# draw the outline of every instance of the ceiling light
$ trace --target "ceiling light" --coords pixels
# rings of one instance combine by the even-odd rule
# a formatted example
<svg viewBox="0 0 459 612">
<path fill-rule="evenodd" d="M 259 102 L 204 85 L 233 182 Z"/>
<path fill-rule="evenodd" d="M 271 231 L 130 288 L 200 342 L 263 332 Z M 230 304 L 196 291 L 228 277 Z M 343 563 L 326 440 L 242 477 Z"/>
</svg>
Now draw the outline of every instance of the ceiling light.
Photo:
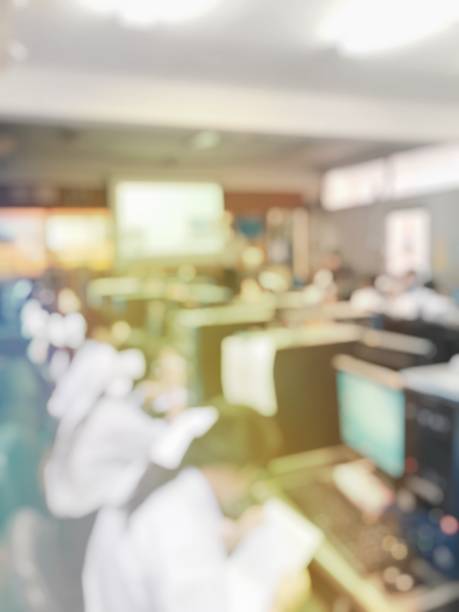
<svg viewBox="0 0 459 612">
<path fill-rule="evenodd" d="M 79 3 L 85 8 L 90 10 L 95 13 L 102 15 L 109 15 L 117 12 L 122 4 L 121 0 L 79 0 Z"/>
<path fill-rule="evenodd" d="M 439 33 L 459 22 L 459 0 L 345 0 L 325 19 L 319 35 L 321 42 L 336 46 L 341 52 L 351 55 L 361 55 L 387 52 L 413 44 Z"/>
<path fill-rule="evenodd" d="M 219 0 L 79 0 L 86 8 L 103 15 L 111 15 L 128 25 L 139 27 L 146 27 L 157 24 L 168 23 L 176 23 L 199 17 L 212 10 Z"/>
<path fill-rule="evenodd" d="M 215 148 L 221 143 L 222 139 L 221 134 L 215 131 L 202 131 L 194 135 L 191 140 L 191 147 L 195 150 L 201 151 Z"/>
</svg>

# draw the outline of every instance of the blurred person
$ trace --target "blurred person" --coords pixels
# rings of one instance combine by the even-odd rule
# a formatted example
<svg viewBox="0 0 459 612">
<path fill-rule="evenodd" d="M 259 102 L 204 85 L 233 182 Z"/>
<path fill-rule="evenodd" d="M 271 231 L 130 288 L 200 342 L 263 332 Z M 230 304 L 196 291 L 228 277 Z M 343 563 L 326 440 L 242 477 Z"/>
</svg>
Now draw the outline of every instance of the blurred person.
<svg viewBox="0 0 459 612">
<path fill-rule="evenodd" d="M 142 384 L 135 386 L 135 381 L 142 380 L 145 374 L 146 366 L 144 354 L 135 348 L 118 352 L 111 345 L 90 339 L 81 347 L 71 365 L 56 387 L 48 403 L 48 411 L 58 422 L 56 437 L 45 470 L 45 482 L 48 505 L 53 515 L 68 518 L 85 516 L 99 509 L 114 492 L 117 483 L 123 482 L 125 468 L 125 478 L 130 481 L 140 476 L 154 455 L 155 444 L 169 435 L 177 424 L 181 427 L 194 424 L 199 415 L 206 414 L 206 409 L 190 409 L 182 419 L 178 418 L 187 406 L 185 400 L 181 399 L 179 411 L 176 403 L 165 406 L 163 412 L 169 418 L 154 418 L 144 410 L 145 393 Z M 176 379 L 170 371 L 166 380 L 183 382 L 183 362 L 179 361 L 179 375 Z"/>
<path fill-rule="evenodd" d="M 426 281 L 420 291 L 422 297 L 421 316 L 424 320 L 431 322 L 438 322 L 446 325 L 450 324 L 457 325 L 459 321 L 459 310 L 453 298 L 440 292 L 434 280 Z"/>
<path fill-rule="evenodd" d="M 333 273 L 327 269 L 321 269 L 315 273 L 313 280 L 313 284 L 321 293 L 321 302 L 326 303 L 335 302 L 338 297 L 338 289 L 334 279 Z"/>
<path fill-rule="evenodd" d="M 397 280 L 397 287 L 387 304 L 386 309 L 386 314 L 397 319 L 414 320 L 421 318 L 421 310 L 424 297 L 420 291 L 421 283 L 417 273 L 413 270 L 409 270 Z"/>
<path fill-rule="evenodd" d="M 257 303 L 263 300 L 265 296 L 265 292 L 256 279 L 252 278 L 244 278 L 241 283 L 240 288 L 239 300 L 245 303 L 252 304 Z"/>
<path fill-rule="evenodd" d="M 110 345 L 90 340 L 78 352 L 73 362 L 57 386 L 48 403 L 48 412 L 59 422 L 53 446 L 45 468 L 45 490 L 49 509 L 55 516 L 68 518 L 85 516 L 98 509 L 105 499 L 106 487 L 112 488 L 111 474 L 118 481 L 123 478 L 123 463 L 119 457 L 129 446 L 129 427 L 134 427 L 136 443 L 140 448 L 143 443 L 147 445 L 152 437 L 157 434 L 157 429 L 144 414 L 144 420 L 136 403 L 130 396 L 135 381 L 143 376 L 145 369 L 145 361 L 140 351 L 130 350 L 119 353 Z M 125 443 L 118 448 L 112 447 L 116 442 L 116 437 L 111 434 L 114 427 L 116 431 L 120 422 L 126 434 Z M 127 468 L 129 478 L 133 469 L 128 461 Z M 89 441 L 84 442 L 87 435 L 91 435 Z"/>
<path fill-rule="evenodd" d="M 399 282 L 392 276 L 388 274 L 379 274 L 375 279 L 375 287 L 383 297 L 385 300 L 390 299 L 399 293 L 400 289 Z"/>
<path fill-rule="evenodd" d="M 258 282 L 263 290 L 276 294 L 280 294 L 288 292 L 291 289 L 293 281 L 291 272 L 287 266 L 273 266 L 266 266 L 258 275 Z"/>
<path fill-rule="evenodd" d="M 351 296 L 351 305 L 358 310 L 369 312 L 378 313 L 383 311 L 385 302 L 383 295 L 378 290 L 375 285 L 376 281 L 376 276 L 367 275 L 362 280 L 359 286 L 359 288 L 354 291 Z"/>
<path fill-rule="evenodd" d="M 321 269 L 329 271 L 332 275 L 333 281 L 336 287 L 337 300 L 341 301 L 349 299 L 355 286 L 355 273 L 349 265 L 345 261 L 339 250 L 333 250 L 324 257 Z"/>
<path fill-rule="evenodd" d="M 306 304 L 312 306 L 335 302 L 337 295 L 337 289 L 333 279 L 333 274 L 328 270 L 322 269 L 317 271 L 314 275 L 312 283 L 306 286 L 303 290 L 304 299 Z"/>
<path fill-rule="evenodd" d="M 187 408 L 189 400 L 188 379 L 188 367 L 185 359 L 173 347 L 164 347 L 160 352 L 154 366 L 153 380 L 146 380 L 138 386 L 138 391 L 143 394 L 144 400 L 153 413 L 163 414 L 171 419 Z"/>
<path fill-rule="evenodd" d="M 189 410 L 187 414 L 170 420 L 152 418 L 142 410 L 142 394 L 135 392 L 134 381 L 143 377 L 145 364 L 142 353 L 134 349 L 118 352 L 111 346 L 90 339 L 79 353 L 49 402 L 49 410 L 59 421 L 56 437 L 44 470 L 44 484 L 48 509 L 54 517 L 60 519 L 59 535 L 65 555 L 63 573 L 69 576 L 75 590 L 82 592 L 81 579 L 86 548 L 97 512 L 106 506 L 125 504 L 130 499 L 148 469 L 157 485 L 172 477 L 190 442 L 195 436 L 202 435 L 215 420 L 215 411 L 208 409 Z M 156 486 L 150 478 L 150 487 Z"/>
<path fill-rule="evenodd" d="M 386 313 L 393 317 L 401 319 L 414 320 L 418 319 L 445 325 L 449 323 L 456 323 L 458 320 L 458 310 L 453 299 L 440 293 L 436 288 L 434 281 L 422 282 L 418 274 L 414 271 L 408 271 L 402 278 L 400 282 L 401 289 L 398 294 L 390 301 Z"/>
<path fill-rule="evenodd" d="M 415 270 L 408 270 L 401 278 L 402 293 L 408 293 L 416 290 L 422 286 L 422 283 L 418 274 Z"/>
<path fill-rule="evenodd" d="M 76 293 L 69 287 L 65 287 L 58 292 L 57 299 L 57 308 L 60 313 L 64 315 L 81 312 L 82 305 L 80 300 Z"/>
<path fill-rule="evenodd" d="M 271 458 L 278 445 L 278 433 L 272 421 L 246 408 L 233 408 L 220 411 L 219 419 L 209 431 L 191 445 L 182 463 L 182 468 L 175 478 L 152 492 L 148 489 L 130 505 L 105 507 L 99 514 L 88 548 L 84 573 L 85 612 L 241 612 L 246 602 L 238 599 L 243 594 L 230 578 L 230 565 L 235 549 L 263 520 L 262 514 L 250 500 L 249 491 L 259 468 Z M 270 602 L 269 606 L 251 607 L 251 612 L 283 612 L 292 609 L 292 598 L 298 601 L 307 589 L 298 589 L 298 580 L 290 598 L 286 596 L 281 579 L 278 584 L 261 584 L 259 601 Z"/>
</svg>

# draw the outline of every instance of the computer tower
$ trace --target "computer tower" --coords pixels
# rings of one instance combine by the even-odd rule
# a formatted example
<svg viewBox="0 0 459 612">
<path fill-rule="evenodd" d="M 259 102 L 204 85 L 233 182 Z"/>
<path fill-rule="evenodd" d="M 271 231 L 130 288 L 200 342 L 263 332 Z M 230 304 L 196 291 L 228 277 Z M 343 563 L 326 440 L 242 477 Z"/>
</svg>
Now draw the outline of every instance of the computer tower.
<svg viewBox="0 0 459 612">
<path fill-rule="evenodd" d="M 449 513 L 459 517 L 459 470 L 455 469 L 459 466 L 459 407 L 447 399 L 413 391 L 407 389 L 408 445 L 408 465 L 410 473 L 408 477 L 413 483 L 412 487 L 425 501 Z"/>
<path fill-rule="evenodd" d="M 459 373 L 457 365 L 445 364 L 411 369 L 404 372 L 406 403 L 406 470 L 400 493 L 401 500 L 408 500 L 407 510 L 402 517 L 407 538 L 418 553 L 444 574 L 453 578 L 459 578 Z"/>
</svg>

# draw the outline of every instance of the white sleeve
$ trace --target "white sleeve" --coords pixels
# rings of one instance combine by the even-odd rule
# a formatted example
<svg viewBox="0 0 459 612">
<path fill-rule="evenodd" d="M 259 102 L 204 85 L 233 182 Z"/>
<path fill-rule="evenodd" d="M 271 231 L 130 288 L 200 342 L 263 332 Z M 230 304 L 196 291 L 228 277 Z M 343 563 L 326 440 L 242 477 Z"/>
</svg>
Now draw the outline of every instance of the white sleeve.
<svg viewBox="0 0 459 612">
<path fill-rule="evenodd" d="M 226 573 L 226 557 L 220 535 L 221 516 L 214 500 L 199 477 L 185 472 L 178 476 L 175 480 L 156 492 L 151 497 L 130 519 L 130 540 L 133 552 L 142 571 L 145 588 L 149 595 L 150 609 L 165 612 L 229 612 Z"/>
<path fill-rule="evenodd" d="M 283 502 L 272 498 L 264 506 L 264 516 L 260 525 L 251 531 L 239 544 L 228 561 L 228 573 L 230 601 L 230 612 L 264 612 L 271 609 L 275 600 L 277 590 L 286 576 L 296 575 L 309 564 L 322 538 L 321 532 L 313 525 Z"/>
<path fill-rule="evenodd" d="M 214 569 L 190 568 L 186 577 L 176 580 L 170 582 L 165 592 L 164 603 L 164 607 L 161 607 L 162 612 L 230 612 L 227 586 L 224 572 L 217 568 Z"/>
<path fill-rule="evenodd" d="M 54 448 L 45 470 L 45 484 L 48 506 L 55 515 L 67 517 L 80 517 L 91 513 L 106 505 L 124 503 L 137 485 L 150 461 L 149 454 L 155 438 L 162 435 L 165 425 L 162 421 L 155 421 L 127 402 L 105 399 L 94 407 L 91 414 L 83 424 L 68 437 L 62 431 L 58 434 Z"/>
</svg>

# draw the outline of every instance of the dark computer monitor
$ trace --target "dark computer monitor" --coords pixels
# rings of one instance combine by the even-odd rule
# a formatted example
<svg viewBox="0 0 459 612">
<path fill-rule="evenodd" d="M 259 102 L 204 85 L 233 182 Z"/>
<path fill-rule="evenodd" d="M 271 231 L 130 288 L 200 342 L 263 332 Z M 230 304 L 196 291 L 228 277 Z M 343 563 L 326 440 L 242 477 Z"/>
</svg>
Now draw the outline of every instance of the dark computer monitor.
<svg viewBox="0 0 459 612">
<path fill-rule="evenodd" d="M 338 413 L 334 370 L 332 364 L 334 357 L 341 354 L 352 354 L 360 334 L 356 326 L 334 325 L 312 325 L 301 329 L 270 328 L 262 331 L 239 334 L 225 340 L 223 344 L 222 376 L 225 399 L 231 404 L 245 404 L 276 420 L 283 437 L 282 455 L 292 455 L 307 451 L 339 445 Z"/>
<path fill-rule="evenodd" d="M 358 359 L 393 370 L 398 371 L 408 368 L 434 363 L 436 359 L 436 347 L 433 342 L 427 339 L 386 331 L 367 330 L 363 330 L 360 340 L 357 344 L 353 355 Z"/>
<path fill-rule="evenodd" d="M 394 479 L 399 479 L 403 476 L 405 468 L 405 399 L 400 377 L 394 372 L 347 357 L 339 357 L 335 362 L 337 373 L 337 387 L 340 433 L 343 442 L 359 454 L 370 459 L 381 472 Z"/>
<path fill-rule="evenodd" d="M 203 403 L 211 401 L 222 394 L 222 343 L 225 338 L 234 334 L 252 329 L 263 328 L 271 322 L 274 316 L 274 311 L 270 306 L 228 304 L 230 305 L 195 309 L 181 309 L 171 316 L 169 320 L 169 328 L 176 345 L 183 353 L 189 361 L 191 365 L 190 375 L 193 401 L 197 403 Z"/>
<path fill-rule="evenodd" d="M 384 330 L 407 336 L 410 336 L 430 341 L 435 346 L 435 354 L 430 363 L 444 363 L 457 353 L 457 348 L 459 345 L 459 333 L 457 329 L 452 329 L 440 324 L 419 319 L 413 320 L 396 319 L 384 315 L 381 319 L 381 325 Z M 408 368 L 414 366 L 404 366 Z M 424 365 L 419 363 L 416 365 Z"/>
</svg>

